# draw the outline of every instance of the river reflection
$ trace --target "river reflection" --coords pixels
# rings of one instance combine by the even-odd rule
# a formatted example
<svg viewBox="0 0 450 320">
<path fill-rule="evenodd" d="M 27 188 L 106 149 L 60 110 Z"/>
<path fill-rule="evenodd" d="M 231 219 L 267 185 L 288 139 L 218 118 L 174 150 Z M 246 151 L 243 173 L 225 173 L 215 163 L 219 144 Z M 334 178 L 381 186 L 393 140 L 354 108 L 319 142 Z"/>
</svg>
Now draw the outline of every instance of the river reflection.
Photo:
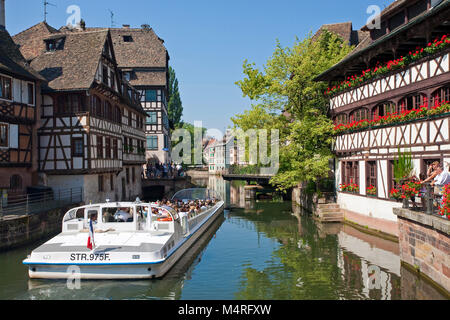
<svg viewBox="0 0 450 320">
<path fill-rule="evenodd" d="M 216 177 L 209 177 L 203 182 L 220 193 L 232 210 L 225 213 L 163 279 L 143 281 L 82 281 L 80 290 L 69 290 L 66 281 L 29 280 L 26 267 L 20 263 L 38 244 L 0 254 L 0 299 L 184 299 L 199 300 L 220 299 L 224 300 L 243 299 L 259 300 L 274 299 L 293 300 L 329 299 L 444 299 L 436 289 L 400 265 L 398 244 L 363 233 L 349 226 L 338 224 L 320 224 L 290 202 L 276 201 L 247 202 L 244 197 L 243 184 L 231 184 Z"/>
</svg>

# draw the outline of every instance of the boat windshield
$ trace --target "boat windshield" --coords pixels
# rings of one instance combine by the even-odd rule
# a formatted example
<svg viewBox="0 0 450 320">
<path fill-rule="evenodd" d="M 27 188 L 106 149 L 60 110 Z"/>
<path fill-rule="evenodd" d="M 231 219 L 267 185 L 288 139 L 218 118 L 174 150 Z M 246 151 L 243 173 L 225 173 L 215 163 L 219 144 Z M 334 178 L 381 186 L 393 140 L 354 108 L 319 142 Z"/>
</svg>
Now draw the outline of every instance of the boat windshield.
<svg viewBox="0 0 450 320">
<path fill-rule="evenodd" d="M 133 207 L 119 207 L 121 208 L 113 207 L 106 207 L 102 209 L 102 222 L 105 223 L 126 223 L 133 222 L 134 220 L 134 211 Z"/>
<path fill-rule="evenodd" d="M 172 201 L 181 201 L 185 202 L 199 200 L 210 200 L 221 201 L 222 199 L 220 195 L 216 192 L 214 190 L 199 188 L 195 188 L 191 189 L 188 189 L 182 190 L 178 192 L 172 197 Z"/>
</svg>

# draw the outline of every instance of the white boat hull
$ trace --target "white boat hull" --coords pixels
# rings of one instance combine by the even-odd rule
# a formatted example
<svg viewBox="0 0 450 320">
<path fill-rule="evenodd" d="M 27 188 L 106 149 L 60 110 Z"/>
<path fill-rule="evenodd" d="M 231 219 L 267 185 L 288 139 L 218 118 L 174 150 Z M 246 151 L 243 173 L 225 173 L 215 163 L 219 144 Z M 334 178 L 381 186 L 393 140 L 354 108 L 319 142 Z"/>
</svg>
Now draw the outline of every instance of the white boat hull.
<svg viewBox="0 0 450 320">
<path fill-rule="evenodd" d="M 28 265 L 29 269 L 29 278 L 34 279 L 87 279 L 91 280 L 148 279 L 163 277 L 189 249 L 205 232 L 222 213 L 223 215 L 224 205 L 223 202 L 203 223 L 195 232 L 190 234 L 180 243 L 178 247 L 168 254 L 166 258 L 158 261 L 145 263 L 97 263 L 93 264 L 71 263 L 36 263 L 24 261 L 24 264 Z"/>
</svg>

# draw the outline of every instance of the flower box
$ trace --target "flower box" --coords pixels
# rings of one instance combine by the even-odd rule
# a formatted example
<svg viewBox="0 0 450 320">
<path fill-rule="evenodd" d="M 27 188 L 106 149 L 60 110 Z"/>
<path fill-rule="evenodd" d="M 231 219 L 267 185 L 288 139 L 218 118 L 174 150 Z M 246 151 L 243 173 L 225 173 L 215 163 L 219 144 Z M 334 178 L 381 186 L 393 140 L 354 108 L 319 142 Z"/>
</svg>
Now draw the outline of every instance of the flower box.
<svg viewBox="0 0 450 320">
<path fill-rule="evenodd" d="M 443 35 L 440 39 L 436 39 L 432 42 L 430 42 L 426 48 L 419 48 L 414 52 L 410 52 L 407 56 L 394 60 L 389 61 L 383 65 L 379 65 L 373 69 L 368 69 L 362 72 L 362 74 L 349 77 L 344 81 L 326 90 L 324 94 L 331 97 L 335 96 L 343 92 L 354 89 L 370 81 L 373 81 L 381 77 L 385 77 L 390 73 L 403 69 L 408 66 L 418 62 L 424 58 L 435 55 L 450 47 L 449 35 Z"/>
</svg>

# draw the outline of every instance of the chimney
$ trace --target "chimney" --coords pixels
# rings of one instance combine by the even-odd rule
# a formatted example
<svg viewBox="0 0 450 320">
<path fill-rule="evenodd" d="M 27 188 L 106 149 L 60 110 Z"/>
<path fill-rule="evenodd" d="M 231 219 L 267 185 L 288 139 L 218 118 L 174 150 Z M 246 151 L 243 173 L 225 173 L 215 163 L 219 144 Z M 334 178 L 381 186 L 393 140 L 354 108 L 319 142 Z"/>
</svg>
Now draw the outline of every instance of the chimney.
<svg viewBox="0 0 450 320">
<path fill-rule="evenodd" d="M 5 13 L 5 0 L 0 0 L 0 29 L 2 29 L 4 30 L 6 26 Z"/>
</svg>

